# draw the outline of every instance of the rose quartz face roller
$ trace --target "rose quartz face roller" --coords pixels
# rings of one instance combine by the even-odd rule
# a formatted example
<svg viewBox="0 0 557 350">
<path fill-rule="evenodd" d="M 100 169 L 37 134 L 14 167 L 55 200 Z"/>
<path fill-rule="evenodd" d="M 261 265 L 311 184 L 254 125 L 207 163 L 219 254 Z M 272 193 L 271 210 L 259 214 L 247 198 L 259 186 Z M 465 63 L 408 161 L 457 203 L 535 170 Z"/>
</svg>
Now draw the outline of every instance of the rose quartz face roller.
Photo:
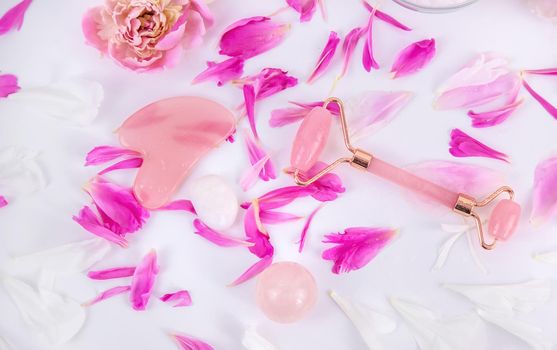
<svg viewBox="0 0 557 350">
<path fill-rule="evenodd" d="M 465 217 L 470 217 L 475 220 L 479 240 L 482 247 L 488 250 L 493 249 L 497 241 L 508 239 L 515 230 L 519 221 L 521 210 L 520 205 L 513 201 L 514 191 L 508 186 L 501 187 L 485 198 L 478 200 L 464 193 L 457 193 L 448 189 L 412 174 L 405 170 L 392 165 L 377 158 L 366 152 L 351 145 L 342 100 L 333 97 L 326 100 L 323 107 L 315 107 L 306 117 L 301 124 L 294 141 L 291 156 L 291 164 L 296 183 L 305 186 L 310 184 L 329 172 L 341 163 L 347 163 L 358 169 L 363 170 L 392 182 L 404 188 L 425 196 Z M 345 146 L 352 154 L 348 157 L 340 158 L 309 179 L 303 175 L 316 163 L 324 148 L 329 134 L 332 116 L 326 107 L 331 103 L 335 103 L 339 106 L 341 123 Z M 500 195 L 506 193 L 510 199 L 501 199 L 493 208 L 488 221 L 488 233 L 494 238 L 489 244 L 486 240 L 481 219 L 475 208 L 486 206 L 492 202 Z"/>
</svg>

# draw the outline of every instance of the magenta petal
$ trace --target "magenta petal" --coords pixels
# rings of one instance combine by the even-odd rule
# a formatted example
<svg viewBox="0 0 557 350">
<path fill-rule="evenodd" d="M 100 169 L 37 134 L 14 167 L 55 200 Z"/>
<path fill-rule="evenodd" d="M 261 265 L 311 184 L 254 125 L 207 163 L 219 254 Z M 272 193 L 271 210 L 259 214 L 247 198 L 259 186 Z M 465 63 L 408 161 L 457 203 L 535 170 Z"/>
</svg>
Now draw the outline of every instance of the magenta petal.
<svg viewBox="0 0 557 350">
<path fill-rule="evenodd" d="M 216 63 L 211 61 L 207 62 L 208 68 L 195 77 L 192 83 L 195 84 L 204 81 L 212 79 L 217 81 L 217 85 L 221 86 L 232 80 L 237 79 L 242 75 L 244 67 L 244 59 L 236 57 L 232 57 L 222 62 Z"/>
<path fill-rule="evenodd" d="M 18 85 L 18 79 L 15 75 L 11 74 L 0 74 L 0 98 L 6 97 L 20 90 L 20 88 Z"/>
<path fill-rule="evenodd" d="M 453 129 L 450 136 L 451 136 L 449 152 L 456 157 L 484 157 L 496 159 L 508 162 L 507 155 L 491 148 L 475 139 L 458 129 Z"/>
<path fill-rule="evenodd" d="M 258 136 L 255 121 L 255 90 L 252 84 L 245 84 L 243 87 L 244 102 L 246 110 L 247 117 L 252 132 L 255 137 L 258 138 Z"/>
<path fill-rule="evenodd" d="M 333 58 L 335 54 L 337 47 L 340 42 L 340 39 L 335 31 L 331 31 L 329 37 L 325 46 L 319 57 L 314 69 L 306 82 L 311 83 L 316 79 L 325 73 Z"/>
<path fill-rule="evenodd" d="M 246 59 L 256 56 L 277 46 L 283 41 L 285 35 L 289 29 L 289 25 L 276 23 L 267 17 L 258 16 L 256 17 L 246 18 L 238 21 L 229 26 L 225 31 L 220 40 L 220 54 L 233 57 L 239 57 Z"/>
<path fill-rule="evenodd" d="M 127 247 L 127 241 L 124 236 L 114 232 L 104 226 L 103 225 L 92 210 L 88 206 L 84 206 L 80 211 L 78 215 L 72 217 L 74 221 L 81 225 L 84 229 L 98 236 L 116 244 L 123 247 Z"/>
<path fill-rule="evenodd" d="M 98 175 L 102 175 L 116 170 L 127 169 L 133 169 L 138 168 L 142 165 L 143 161 L 143 158 L 129 158 L 131 159 L 126 159 L 118 162 L 104 169 L 98 173 Z"/>
<path fill-rule="evenodd" d="M 405 31 L 409 31 L 413 30 L 409 27 L 403 24 L 388 14 L 377 9 L 376 9 L 372 6 L 366 1 L 362 1 L 365 7 L 370 13 L 374 11 L 375 11 L 375 15 L 378 19 L 383 21 L 395 27 Z"/>
<path fill-rule="evenodd" d="M 435 55 L 436 51 L 435 39 L 428 39 L 419 41 L 409 45 L 399 53 L 390 71 L 394 73 L 393 78 L 403 77 L 417 72 L 424 68 L 432 59 Z"/>
<path fill-rule="evenodd" d="M 301 217 L 293 214 L 276 211 L 265 210 L 259 212 L 260 219 L 263 224 L 279 224 L 287 222 L 299 220 Z"/>
<path fill-rule="evenodd" d="M 307 186 L 315 191 L 310 195 L 315 199 L 322 202 L 335 200 L 340 193 L 344 193 L 345 189 L 340 178 L 337 174 L 333 173 L 328 173 L 320 178 L 316 181 L 308 186 Z M 308 178 L 312 177 L 327 166 L 324 162 L 318 162 L 304 175 Z"/>
<path fill-rule="evenodd" d="M 284 71 L 278 68 L 264 68 L 257 75 L 245 78 L 246 80 L 254 82 L 256 94 L 256 100 L 260 100 L 297 85 L 298 81 L 296 77 L 289 76 L 287 71 Z"/>
<path fill-rule="evenodd" d="M 181 350 L 215 350 L 212 346 L 198 339 L 194 338 L 190 336 L 174 334 L 171 336 L 175 339 Z"/>
<path fill-rule="evenodd" d="M 329 244 L 334 244 L 335 246 L 324 251 L 322 255 L 323 259 L 335 262 L 332 271 L 334 274 L 345 273 L 362 268 L 370 262 L 387 244 L 394 236 L 397 231 L 385 228 L 352 227 L 345 230 L 344 233 L 334 233 L 326 235 L 323 242 Z"/>
<path fill-rule="evenodd" d="M 525 88 L 536 101 L 540 103 L 540 104 L 553 118 L 557 119 L 557 108 L 554 106 L 548 101 L 536 92 L 526 81 L 527 80 L 523 80 L 522 83 Z"/>
<path fill-rule="evenodd" d="M 260 258 L 267 256 L 272 256 L 274 253 L 274 248 L 272 245 L 266 232 L 263 232 L 258 223 L 258 220 L 260 223 L 259 212 L 255 209 L 253 203 L 246 211 L 244 219 L 244 228 L 245 234 L 249 242 L 253 244 L 248 248 L 250 252 Z"/>
<path fill-rule="evenodd" d="M 116 286 L 118 287 L 114 287 L 102 292 L 98 295 L 92 300 L 83 304 L 83 306 L 90 306 L 95 304 L 99 302 L 123 293 L 130 291 L 131 287 L 129 286 Z"/>
<path fill-rule="evenodd" d="M 232 286 L 231 287 L 239 285 L 253 278 L 265 270 L 269 266 L 270 266 L 273 260 L 273 256 L 265 256 L 257 262 L 251 266 L 234 281 L 228 286 Z"/>
<path fill-rule="evenodd" d="M 316 186 L 312 187 L 292 186 L 288 186 L 273 190 L 265 194 L 259 198 L 259 206 L 261 211 L 270 210 L 280 208 L 290 203 L 295 200 L 295 199 L 312 195 L 318 190 Z"/>
<path fill-rule="evenodd" d="M 191 201 L 187 200 L 183 199 L 185 200 L 177 200 L 173 201 L 158 209 L 159 210 L 181 211 L 184 211 L 189 212 L 195 215 L 197 215 L 196 211 Z"/>
<path fill-rule="evenodd" d="M 557 68 L 548 68 L 544 69 L 529 70 L 525 70 L 522 72 L 535 75 L 557 75 Z"/>
<path fill-rule="evenodd" d="M 266 163 L 270 161 L 270 155 L 266 155 L 260 159 L 254 164 L 249 168 L 247 170 L 241 178 L 240 181 L 240 185 L 244 191 L 248 191 L 252 186 L 254 186 L 257 181 L 260 177 L 260 175 L 263 171 Z"/>
<path fill-rule="evenodd" d="M 0 195 L 0 208 L 2 208 L 8 205 L 8 202 L 4 196 Z"/>
<path fill-rule="evenodd" d="M 481 112 L 477 112 L 470 110 L 467 115 L 472 119 L 472 126 L 477 128 L 481 128 L 488 127 L 500 124 L 506 120 L 523 102 L 523 100 L 518 100 L 498 108 L 488 111 Z"/>
<path fill-rule="evenodd" d="M 194 233 L 199 235 L 211 242 L 219 246 L 224 247 L 249 246 L 252 246 L 253 244 L 244 240 L 229 236 L 214 230 L 209 227 L 200 220 L 196 218 L 193 223 L 195 229 Z"/>
<path fill-rule="evenodd" d="M 320 205 L 310 213 L 305 223 L 301 233 L 299 245 L 299 252 L 301 253 L 303 250 L 309 228 L 314 217 L 317 213 L 323 206 L 324 205 Z"/>
<path fill-rule="evenodd" d="M 365 30 L 365 34 L 366 38 L 363 51 L 362 63 L 366 71 L 370 72 L 372 68 L 375 69 L 379 69 L 379 66 L 374 57 L 373 50 L 373 20 L 375 16 L 375 9 L 373 9 L 370 15 L 367 26 Z"/>
<path fill-rule="evenodd" d="M 0 36 L 5 34 L 13 29 L 20 30 L 23 24 L 24 17 L 26 12 L 32 1 L 33 0 L 24 0 L 19 3 L 6 12 L 0 19 Z"/>
<path fill-rule="evenodd" d="M 342 47 L 343 56 L 343 67 L 339 78 L 343 77 L 346 73 L 349 66 L 350 60 L 357 45 L 360 39 L 365 32 L 365 28 L 356 27 L 349 32 L 344 39 Z"/>
<path fill-rule="evenodd" d="M 530 218 L 531 222 L 537 225 L 544 223 L 557 215 L 557 157 L 552 157 L 539 163 L 536 168 L 534 178 L 533 201 L 532 210 Z"/>
<path fill-rule="evenodd" d="M 187 290 L 182 290 L 175 292 L 166 294 L 161 297 L 160 296 L 160 300 L 166 303 L 173 303 L 173 307 L 184 307 L 191 306 L 192 304 L 192 300 L 190 294 Z"/>
<path fill-rule="evenodd" d="M 130 301 L 134 309 L 140 311 L 145 309 L 148 303 L 159 269 L 157 262 L 156 252 L 152 249 L 143 259 L 137 267 L 132 277 L 130 296 Z"/>
<path fill-rule="evenodd" d="M 304 119 L 309 112 L 306 108 L 298 107 L 291 107 L 289 108 L 276 109 L 271 112 L 271 117 L 269 121 L 269 125 L 274 128 L 279 127 L 294 123 Z"/>
<path fill-rule="evenodd" d="M 249 133 L 245 132 L 244 137 L 248 153 L 250 164 L 254 166 L 264 158 L 268 159 L 262 163 L 262 167 L 257 174 L 262 180 L 267 181 L 276 178 L 276 172 L 274 166 L 267 153 L 263 148 L 259 142 L 252 137 Z"/>
<path fill-rule="evenodd" d="M 316 10 L 317 6 L 317 0 L 286 0 L 287 4 L 293 9 L 300 14 L 300 22 L 306 22 L 311 20 Z"/>
<path fill-rule="evenodd" d="M 133 275 L 135 271 L 135 267 L 119 267 L 117 268 L 106 269 L 104 270 L 90 271 L 86 274 L 90 279 L 99 280 L 103 280 L 119 278 L 134 276 Z"/>
<path fill-rule="evenodd" d="M 97 146 L 87 153 L 86 158 L 85 166 L 98 165 L 111 161 L 123 156 L 133 156 L 135 157 L 140 156 L 138 152 L 130 150 L 124 148 L 109 146 Z"/>
</svg>

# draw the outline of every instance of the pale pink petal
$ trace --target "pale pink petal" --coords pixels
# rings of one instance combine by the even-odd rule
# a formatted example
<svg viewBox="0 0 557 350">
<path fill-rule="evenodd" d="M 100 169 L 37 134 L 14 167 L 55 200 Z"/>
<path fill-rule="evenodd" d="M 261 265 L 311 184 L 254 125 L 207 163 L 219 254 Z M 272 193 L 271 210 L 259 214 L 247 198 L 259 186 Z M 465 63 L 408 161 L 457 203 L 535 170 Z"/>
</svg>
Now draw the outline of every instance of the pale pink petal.
<svg viewBox="0 0 557 350">
<path fill-rule="evenodd" d="M 244 66 L 244 59 L 236 57 L 232 57 L 222 62 L 216 63 L 211 61 L 207 62 L 207 69 L 202 72 L 193 79 L 192 83 L 195 84 L 203 81 L 210 80 L 216 80 L 218 86 L 221 86 L 232 80 L 238 79 L 242 75 Z"/>
<path fill-rule="evenodd" d="M 557 68 L 547 68 L 543 69 L 529 70 L 524 70 L 523 72 L 528 74 L 539 75 L 550 75 L 552 76 L 557 75 Z"/>
<path fill-rule="evenodd" d="M 239 20 L 228 27 L 225 31 L 220 40 L 220 54 L 235 57 L 241 57 L 245 59 L 256 56 L 273 48 L 279 45 L 283 40 L 290 27 L 289 25 L 276 23 L 267 17 L 258 16 Z"/>
<path fill-rule="evenodd" d="M 322 255 L 323 259 L 335 262 L 332 271 L 334 274 L 345 273 L 362 268 L 366 265 L 389 243 L 396 233 L 396 230 L 385 228 L 352 227 L 345 230 L 344 233 L 334 233 L 326 235 L 323 242 L 329 244 L 334 244 L 335 246 L 324 251 Z"/>
<path fill-rule="evenodd" d="M 484 157 L 496 159 L 508 162 L 507 155 L 491 148 L 475 139 L 458 129 L 453 129 L 450 136 L 451 136 L 449 152 L 456 157 Z"/>
<path fill-rule="evenodd" d="M 15 75 L 11 74 L 0 74 L 0 98 L 3 98 L 15 93 L 21 89 L 18 85 L 18 79 Z"/>
<path fill-rule="evenodd" d="M 148 303 L 159 269 L 157 262 L 156 252 L 152 249 L 142 260 L 136 269 L 132 277 L 130 296 L 130 301 L 134 309 L 140 311 L 145 309 Z"/>
<path fill-rule="evenodd" d="M 8 205 L 8 202 L 4 196 L 0 195 L 0 208 L 2 208 Z"/>
<path fill-rule="evenodd" d="M 271 117 L 269 123 L 271 127 L 279 127 L 293 123 L 297 122 L 305 118 L 305 117 L 314 107 L 323 105 L 322 101 L 308 103 L 292 102 L 292 101 L 288 103 L 295 105 L 297 107 L 286 108 L 273 110 L 271 113 Z M 327 108 L 333 115 L 338 116 L 339 114 L 338 105 L 333 103 L 332 103 L 327 106 Z"/>
<path fill-rule="evenodd" d="M 531 222 L 537 225 L 544 223 L 553 218 L 557 215 L 557 157 L 552 157 L 541 162 L 537 165 L 534 177 L 533 202 L 531 215 L 530 218 Z"/>
<path fill-rule="evenodd" d="M 0 36 L 5 34 L 11 30 L 20 30 L 23 24 L 24 17 L 26 12 L 32 1 L 33 0 L 24 0 L 19 3 L 7 11 L 0 19 Z"/>
<path fill-rule="evenodd" d="M 109 146 L 97 146 L 87 153 L 86 157 L 85 166 L 98 165 L 111 161 L 123 156 L 132 156 L 136 157 L 140 155 L 138 152 L 130 150 L 124 148 Z"/>
<path fill-rule="evenodd" d="M 317 7 L 317 0 L 286 0 L 287 4 L 293 9 L 300 14 L 300 22 L 306 22 L 311 20 L 315 11 Z"/>
<path fill-rule="evenodd" d="M 127 241 L 124 236 L 114 232 L 104 226 L 93 212 L 88 206 L 84 206 L 80 211 L 78 215 L 72 217 L 74 221 L 81 225 L 84 229 L 98 236 L 116 244 L 123 247 L 127 247 Z"/>
<path fill-rule="evenodd" d="M 172 336 L 176 341 L 181 350 L 215 350 L 212 346 L 200 340 L 193 337 L 181 334 L 173 334 Z"/>
<path fill-rule="evenodd" d="M 413 30 L 409 27 L 403 24 L 388 14 L 377 9 L 376 9 L 372 6 L 366 1 L 364 0 L 363 4 L 367 10 L 371 13 L 375 11 L 375 15 L 378 19 L 390 24 L 391 25 L 402 30 L 407 31 Z"/>
<path fill-rule="evenodd" d="M 362 61 L 363 66 L 366 71 L 370 72 L 372 68 L 375 69 L 379 69 L 379 66 L 374 57 L 373 52 L 373 21 L 375 17 L 376 9 L 374 8 L 371 13 L 368 22 L 367 26 L 365 30 L 365 40 L 363 52 Z"/>
<path fill-rule="evenodd" d="M 260 219 L 263 224 L 279 224 L 287 222 L 294 221 L 301 219 L 301 217 L 293 214 L 276 211 L 268 210 L 263 210 L 265 211 L 260 211 L 259 215 Z"/>
<path fill-rule="evenodd" d="M 518 107 L 522 105 L 523 101 L 522 99 L 513 102 L 492 110 L 481 112 L 476 112 L 472 110 L 468 111 L 468 115 L 472 120 L 472 126 L 477 128 L 481 128 L 488 127 L 500 124 L 506 120 Z"/>
<path fill-rule="evenodd" d="M 115 170 L 128 169 L 133 169 L 138 168 L 142 165 L 143 161 L 143 158 L 129 158 L 131 159 L 126 159 L 118 162 L 104 169 L 98 173 L 98 175 L 102 175 L 111 172 Z"/>
<path fill-rule="evenodd" d="M 320 205 L 310 213 L 305 223 L 301 233 L 299 245 L 299 252 L 301 253 L 303 250 L 305 243 L 307 235 L 307 233 L 309 229 L 314 217 L 317 213 L 323 206 L 324 205 Z"/>
<path fill-rule="evenodd" d="M 240 180 L 240 185 L 244 191 L 246 191 L 253 187 L 257 181 L 261 177 L 258 175 L 262 172 L 265 165 L 270 159 L 270 155 L 267 154 L 248 169 L 242 176 Z"/>
<path fill-rule="evenodd" d="M 214 23 L 215 19 L 213 13 L 212 13 L 207 5 L 208 2 L 207 2 L 203 0 L 190 0 L 190 5 L 194 10 L 200 14 L 207 26 L 208 27 L 212 26 Z"/>
<path fill-rule="evenodd" d="M 171 29 L 167 32 L 161 40 L 159 40 L 155 46 L 155 50 L 162 50 L 166 51 L 171 49 L 175 47 L 179 44 L 182 39 L 185 30 L 188 17 L 187 13 L 183 13 L 176 21 L 173 25 Z"/>
<path fill-rule="evenodd" d="M 182 38 L 182 43 L 185 48 L 189 49 L 193 48 L 198 47 L 203 43 L 203 37 L 207 30 L 207 26 L 205 21 L 201 14 L 195 11 L 186 11 L 187 19 L 187 24 L 185 27 L 184 34 Z M 174 48 L 180 48 L 178 45 Z M 182 52 L 182 50 L 179 51 Z"/>
<path fill-rule="evenodd" d="M 258 138 L 255 120 L 255 89 L 253 85 L 249 84 L 245 84 L 243 87 L 244 103 L 249 124 L 252 132 L 255 137 Z"/>
<path fill-rule="evenodd" d="M 255 277 L 262 272 L 269 266 L 270 266 L 273 260 L 273 255 L 269 256 L 265 256 L 257 262 L 251 266 L 235 280 L 229 285 L 231 287 L 239 285 Z"/>
<path fill-rule="evenodd" d="M 182 290 L 175 292 L 166 294 L 161 297 L 160 296 L 160 300 L 166 303 L 173 303 L 173 307 L 184 307 L 191 306 L 192 304 L 192 300 L 190 294 L 187 290 Z"/>
<path fill-rule="evenodd" d="M 274 248 L 269 239 L 269 237 L 266 232 L 262 230 L 261 223 L 259 216 L 259 211 L 253 203 L 246 211 L 244 219 L 244 229 L 248 242 L 253 244 L 248 248 L 250 252 L 260 258 L 274 255 Z"/>
<path fill-rule="evenodd" d="M 393 78 L 401 77 L 413 74 L 423 69 L 432 59 L 435 55 L 436 51 L 435 39 L 427 39 L 420 41 L 411 44 L 402 50 L 398 55 L 391 69 L 391 73 L 394 73 Z"/>
<path fill-rule="evenodd" d="M 181 211 L 184 211 L 189 212 L 195 215 L 197 215 L 196 211 L 191 201 L 189 200 L 176 200 L 170 202 L 164 206 L 158 209 L 159 210 Z"/>
<path fill-rule="evenodd" d="M 557 108 L 544 98 L 531 87 L 526 81 L 527 80 L 522 80 L 522 83 L 525 88 L 534 99 L 554 118 L 557 119 Z"/>
<path fill-rule="evenodd" d="M 343 67 L 339 79 L 343 77 L 347 72 L 349 66 L 350 60 L 359 41 L 363 36 L 366 32 L 364 28 L 357 27 L 353 29 L 345 36 L 342 47 L 343 57 Z"/>
<path fill-rule="evenodd" d="M 252 137 L 248 132 L 244 132 L 244 138 L 246 145 L 248 153 L 248 157 L 251 165 L 256 169 L 256 163 L 260 162 L 264 158 L 269 158 L 264 163 L 262 168 L 258 175 L 263 181 L 268 181 L 276 178 L 276 172 L 274 166 L 267 153 L 263 148 L 259 142 Z"/>
<path fill-rule="evenodd" d="M 317 61 L 316 65 L 306 83 L 311 83 L 325 73 L 331 62 L 335 54 L 337 47 L 340 42 L 340 39 L 335 31 L 331 31 L 327 42 Z"/>
<path fill-rule="evenodd" d="M 135 271 L 135 267 L 120 267 L 116 268 L 112 268 L 103 270 L 91 271 L 88 272 L 87 275 L 90 279 L 97 280 L 103 280 L 119 278 L 134 276 L 133 275 Z"/>
<path fill-rule="evenodd" d="M 128 292 L 132 288 L 129 286 L 116 286 L 118 287 L 114 287 L 102 292 L 98 295 L 92 300 L 81 305 L 86 306 L 91 306 L 99 302 L 115 296 L 121 294 Z"/>
<path fill-rule="evenodd" d="M 87 44 L 92 46 L 98 50 L 103 53 L 108 53 L 108 42 L 100 37 L 99 33 L 102 29 L 102 24 L 101 11 L 103 11 L 103 7 L 97 7 L 91 8 L 86 11 L 82 18 L 82 31 L 85 37 Z"/>
<path fill-rule="evenodd" d="M 209 227 L 200 220 L 196 218 L 193 223 L 195 229 L 194 233 L 199 235 L 211 242 L 219 246 L 223 247 L 227 247 L 246 246 L 246 247 L 253 246 L 253 243 L 248 242 L 244 240 L 226 235 L 222 233 L 216 231 Z"/>
</svg>

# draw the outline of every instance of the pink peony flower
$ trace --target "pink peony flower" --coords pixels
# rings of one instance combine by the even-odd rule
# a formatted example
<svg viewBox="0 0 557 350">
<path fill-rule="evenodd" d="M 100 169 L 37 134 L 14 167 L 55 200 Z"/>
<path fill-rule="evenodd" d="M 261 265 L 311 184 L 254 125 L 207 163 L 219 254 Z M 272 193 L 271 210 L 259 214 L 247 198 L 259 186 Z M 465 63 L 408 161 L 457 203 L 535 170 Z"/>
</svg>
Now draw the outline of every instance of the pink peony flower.
<svg viewBox="0 0 557 350">
<path fill-rule="evenodd" d="M 140 72 L 149 71 L 174 66 L 178 61 L 184 48 L 190 48 L 201 44 L 206 30 L 213 22 L 213 18 L 210 12 L 202 0 L 106 0 L 105 5 L 93 8 L 86 12 L 82 21 L 82 27 L 87 43 L 98 49 L 102 53 L 108 55 L 125 68 Z"/>
</svg>

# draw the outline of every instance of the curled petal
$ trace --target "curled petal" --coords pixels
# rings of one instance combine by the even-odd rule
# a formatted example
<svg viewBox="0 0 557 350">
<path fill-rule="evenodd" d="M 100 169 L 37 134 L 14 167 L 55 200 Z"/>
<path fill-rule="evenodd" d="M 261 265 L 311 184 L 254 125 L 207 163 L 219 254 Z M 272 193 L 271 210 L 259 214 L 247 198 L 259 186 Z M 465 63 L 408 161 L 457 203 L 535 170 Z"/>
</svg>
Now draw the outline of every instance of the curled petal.
<svg viewBox="0 0 557 350">
<path fill-rule="evenodd" d="M 266 155 L 259 160 L 248 169 L 244 174 L 240 180 L 240 184 L 243 190 L 246 191 L 250 189 L 256 182 L 264 168 L 266 163 L 270 162 L 270 155 Z"/>
<path fill-rule="evenodd" d="M 261 226 L 261 220 L 259 217 L 259 211 L 257 205 L 252 204 L 246 211 L 244 219 L 244 228 L 245 234 L 248 239 L 248 242 L 253 244 L 248 248 L 250 252 L 260 258 L 274 255 L 274 248 L 270 241 L 266 231 L 265 232 Z"/>
<path fill-rule="evenodd" d="M 256 75 L 244 78 L 246 79 L 244 80 L 253 82 L 255 89 L 256 100 L 260 100 L 273 95 L 286 89 L 297 85 L 298 81 L 297 78 L 288 75 L 288 72 L 277 68 L 264 68 Z"/>
<path fill-rule="evenodd" d="M 325 236 L 324 243 L 336 245 L 333 247 L 325 250 L 322 255 L 323 259 L 335 262 L 332 271 L 334 274 L 345 273 L 362 268 L 370 262 L 391 240 L 397 231 L 391 229 L 381 228 L 353 227 L 345 230 L 344 233 L 333 233 Z"/>
<path fill-rule="evenodd" d="M 192 83 L 195 84 L 203 81 L 210 80 L 216 80 L 218 86 L 221 86 L 232 80 L 237 79 L 242 75 L 244 67 L 244 59 L 237 57 L 232 57 L 222 62 L 216 63 L 211 61 L 207 62 L 208 68 L 195 77 Z"/>
<path fill-rule="evenodd" d="M 99 175 L 103 175 L 110 172 L 117 170 L 126 169 L 133 169 L 141 167 L 141 166 L 143 162 L 143 158 L 132 158 L 123 160 L 116 163 L 102 170 L 97 174 Z"/>
<path fill-rule="evenodd" d="M 557 215 L 557 157 L 552 157 L 541 162 L 537 165 L 534 176 L 532 211 L 530 217 L 531 222 L 537 225 L 544 223 Z"/>
<path fill-rule="evenodd" d="M 427 39 L 425 40 L 419 41 L 412 44 L 403 49 L 398 55 L 391 69 L 394 78 L 406 76 L 417 72 L 424 68 L 432 59 L 435 55 L 436 51 L 435 39 Z"/>
<path fill-rule="evenodd" d="M 189 212 L 195 215 L 197 215 L 196 211 L 191 201 L 187 200 L 183 199 L 185 200 L 177 200 L 173 201 L 158 209 L 159 210 L 181 211 L 184 211 Z"/>
<path fill-rule="evenodd" d="M 557 108 L 548 101 L 533 89 L 526 81 L 527 80 L 522 80 L 522 83 L 525 88 L 534 99 L 554 118 L 557 119 Z"/>
<path fill-rule="evenodd" d="M 333 58 L 335 54 L 337 47 L 340 42 L 340 39 L 335 31 L 331 31 L 327 42 L 324 48 L 319 57 L 314 69 L 306 82 L 311 83 L 316 79 L 325 73 Z"/>
<path fill-rule="evenodd" d="M 33 0 L 24 0 L 19 3 L 6 12 L 0 19 L 0 36 L 5 34 L 14 29 L 16 30 L 20 30 L 23 24 L 24 17 L 26 12 L 32 1 Z"/>
<path fill-rule="evenodd" d="M 383 21 L 395 27 L 405 31 L 409 31 L 413 30 L 409 27 L 403 24 L 388 14 L 377 9 L 372 6 L 366 1 L 362 1 L 365 8 L 371 13 L 375 11 L 375 15 L 378 19 Z"/>
<path fill-rule="evenodd" d="M 468 115 L 472 120 L 472 126 L 478 128 L 490 127 L 496 125 L 500 124 L 506 120 L 518 107 L 522 105 L 523 101 L 522 99 L 513 102 L 492 110 L 481 112 L 476 112 L 472 110 L 468 111 Z"/>
<path fill-rule="evenodd" d="M 349 32 L 345 37 L 342 45 L 343 59 L 343 67 L 338 79 L 342 78 L 347 72 L 349 66 L 350 60 L 359 41 L 365 33 L 365 28 L 356 27 Z"/>
<path fill-rule="evenodd" d="M 4 196 L 0 195 L 0 208 L 2 208 L 8 205 L 8 202 Z"/>
<path fill-rule="evenodd" d="M 134 309 L 140 311 L 145 309 L 150 298 L 153 287 L 160 267 L 157 264 L 157 258 L 155 250 L 151 250 L 143 259 L 136 268 L 132 278 L 130 294 L 130 301 Z"/>
<path fill-rule="evenodd" d="M 82 304 L 82 306 L 91 306 L 101 301 L 108 299 L 117 295 L 125 293 L 129 291 L 130 291 L 131 287 L 129 286 L 116 286 L 118 287 L 114 287 L 102 292 L 93 299 L 92 300 Z"/>
<path fill-rule="evenodd" d="M 99 165 L 116 159 L 125 156 L 132 156 L 136 157 L 140 155 L 138 152 L 123 148 L 119 147 L 107 146 L 97 146 L 87 153 L 86 157 L 85 166 Z"/>
<path fill-rule="evenodd" d="M 317 213 L 323 206 L 324 205 L 320 205 L 310 213 L 305 223 L 301 233 L 299 245 L 299 252 L 301 253 L 303 250 L 305 243 L 307 235 L 307 233 L 309 229 L 314 217 Z"/>
<path fill-rule="evenodd" d="M 6 97 L 14 93 L 19 92 L 20 88 L 18 84 L 18 79 L 15 75 L 11 74 L 0 74 L 0 98 Z"/>
<path fill-rule="evenodd" d="M 363 52 L 362 62 L 363 66 L 366 71 L 370 72 L 372 68 L 375 69 L 379 69 L 379 66 L 374 57 L 373 50 L 373 21 L 376 13 L 376 9 L 374 8 L 371 13 L 368 22 L 367 26 L 365 30 L 365 40 Z"/>
<path fill-rule="evenodd" d="M 260 162 L 264 158 L 268 157 L 267 161 L 263 162 L 263 166 L 257 175 L 263 180 L 266 181 L 276 178 L 276 173 L 273 164 L 268 156 L 266 152 L 257 140 L 255 140 L 248 132 L 244 133 L 244 138 L 246 145 L 248 153 L 248 157 L 251 165 L 255 167 L 256 163 Z"/>
<path fill-rule="evenodd" d="M 293 9 L 300 14 L 300 22 L 306 22 L 311 20 L 315 11 L 317 7 L 317 2 L 320 0 L 286 0 L 287 4 Z"/>
<path fill-rule="evenodd" d="M 103 270 L 90 271 L 86 274 L 90 279 L 97 280 L 102 280 L 113 279 L 118 278 L 129 277 L 133 276 L 136 268 L 134 267 L 120 267 L 116 268 L 112 268 Z"/>
<path fill-rule="evenodd" d="M 228 286 L 232 286 L 231 287 L 239 285 L 253 278 L 265 270 L 269 266 L 270 266 L 273 260 L 273 256 L 265 256 L 257 262 L 251 266 L 241 275 L 234 281 Z"/>
<path fill-rule="evenodd" d="M 166 294 L 161 297 L 160 296 L 160 300 L 166 303 L 173 303 L 173 307 L 184 307 L 191 306 L 192 304 L 192 300 L 190 294 L 187 290 L 182 290 L 175 292 Z"/>
<path fill-rule="evenodd" d="M 468 135 L 458 129 L 453 129 L 451 132 L 451 139 L 449 152 L 456 157 L 484 157 L 496 159 L 508 162 L 508 156 L 491 148 Z"/>
<path fill-rule="evenodd" d="M 179 346 L 181 350 L 215 350 L 212 346 L 200 340 L 193 337 L 181 334 L 173 334 L 172 336 L 175 340 Z"/>
<path fill-rule="evenodd" d="M 256 56 L 277 46 L 283 41 L 285 34 L 289 31 L 290 26 L 286 24 L 280 24 L 273 21 L 268 17 L 257 16 L 249 18 L 242 19 L 229 26 L 221 37 L 219 46 L 220 46 L 219 54 L 234 57 L 239 57 L 246 59 Z"/>
<path fill-rule="evenodd" d="M 78 215 L 71 218 L 82 226 L 86 230 L 93 234 L 116 244 L 122 247 L 127 247 L 128 243 L 124 236 L 114 232 L 103 225 L 93 211 L 88 206 L 84 206 L 80 211 Z"/>
<path fill-rule="evenodd" d="M 206 225 L 199 219 L 195 219 L 193 223 L 195 229 L 194 233 L 199 235 L 211 242 L 219 246 L 224 247 L 247 246 L 252 246 L 253 244 L 244 240 L 243 240 L 223 234 L 212 229 Z"/>
</svg>

